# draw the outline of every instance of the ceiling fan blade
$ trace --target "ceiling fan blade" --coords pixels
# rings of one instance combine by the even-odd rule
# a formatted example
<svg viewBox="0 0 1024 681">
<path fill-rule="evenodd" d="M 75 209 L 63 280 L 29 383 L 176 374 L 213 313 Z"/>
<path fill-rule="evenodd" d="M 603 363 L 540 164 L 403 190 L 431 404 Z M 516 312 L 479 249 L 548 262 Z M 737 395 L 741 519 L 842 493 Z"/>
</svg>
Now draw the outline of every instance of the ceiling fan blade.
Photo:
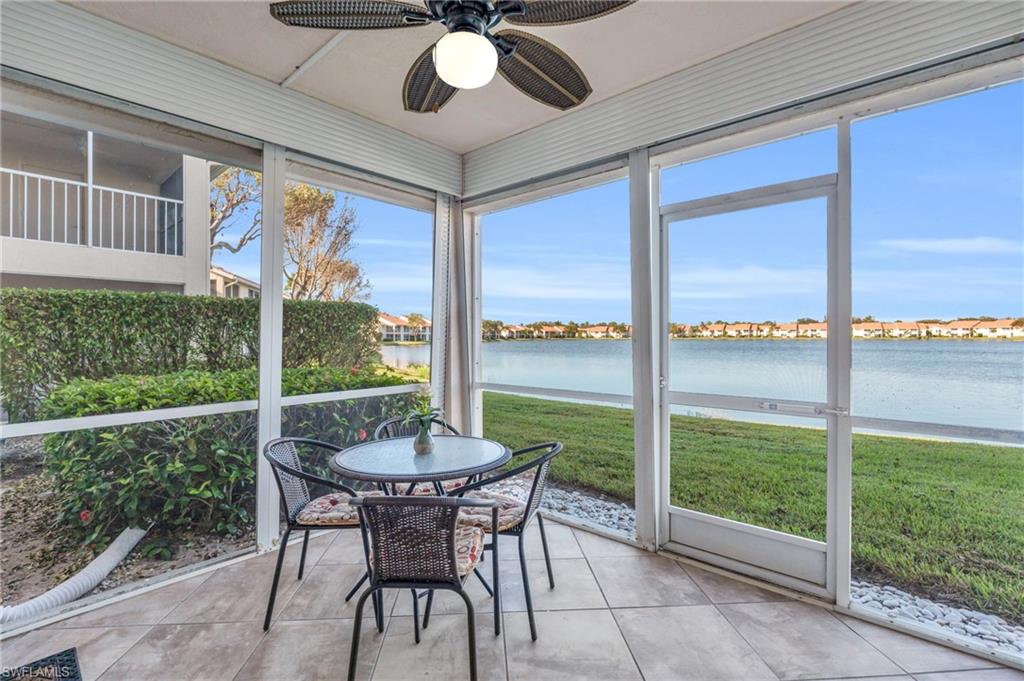
<svg viewBox="0 0 1024 681">
<path fill-rule="evenodd" d="M 526 26 L 539 26 L 569 24 L 598 18 L 614 12 L 636 2 L 636 0 L 525 0 L 526 12 L 520 15 L 507 15 L 504 20 L 511 24 Z"/>
<path fill-rule="evenodd" d="M 270 4 L 270 10 L 273 17 L 290 26 L 342 30 L 387 29 L 415 26 L 430 23 L 433 19 L 423 7 L 393 0 L 288 0 Z"/>
<path fill-rule="evenodd" d="M 557 47 L 535 36 L 516 30 L 498 31 L 495 35 L 516 47 L 512 55 L 499 59 L 498 70 L 508 82 L 525 94 L 542 103 L 563 110 L 572 108 L 583 102 L 593 90 L 578 65 Z"/>
<path fill-rule="evenodd" d="M 407 75 L 403 87 L 403 102 L 405 110 L 418 113 L 436 112 L 443 107 L 459 90 L 447 84 L 437 74 L 433 60 L 433 44 L 415 60 Z"/>
</svg>

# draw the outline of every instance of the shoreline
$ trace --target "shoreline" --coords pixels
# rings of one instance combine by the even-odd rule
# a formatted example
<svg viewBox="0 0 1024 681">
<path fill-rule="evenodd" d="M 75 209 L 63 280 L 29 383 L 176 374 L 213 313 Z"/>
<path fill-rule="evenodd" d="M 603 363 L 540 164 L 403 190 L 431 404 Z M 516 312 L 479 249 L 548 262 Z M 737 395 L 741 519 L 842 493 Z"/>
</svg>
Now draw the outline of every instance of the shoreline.
<svg viewBox="0 0 1024 681">
<path fill-rule="evenodd" d="M 1024 337 L 1012 338 L 930 336 L 926 337 L 898 337 L 868 338 L 852 336 L 851 341 L 926 341 L 979 342 L 995 341 L 1000 342 L 1024 342 Z M 828 337 L 742 337 L 720 336 L 707 337 L 701 336 L 670 336 L 669 340 L 687 341 L 692 340 L 723 341 L 825 341 Z M 529 338 L 482 338 L 482 342 L 552 341 L 630 341 L 632 337 L 613 338 L 566 337 L 533 337 Z M 429 345 L 429 343 L 419 343 L 407 342 L 403 343 L 389 342 L 381 345 Z"/>
</svg>

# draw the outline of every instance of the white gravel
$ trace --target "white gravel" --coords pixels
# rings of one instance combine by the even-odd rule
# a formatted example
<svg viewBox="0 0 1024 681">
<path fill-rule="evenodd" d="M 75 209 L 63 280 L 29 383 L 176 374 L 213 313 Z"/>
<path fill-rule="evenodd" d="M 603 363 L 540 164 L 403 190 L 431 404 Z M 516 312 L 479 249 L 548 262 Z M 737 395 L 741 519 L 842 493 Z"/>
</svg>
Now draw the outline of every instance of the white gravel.
<svg viewBox="0 0 1024 681">
<path fill-rule="evenodd" d="M 851 584 L 851 597 L 854 602 L 879 611 L 890 617 L 908 619 L 971 639 L 989 648 L 1020 657 L 1024 655 L 1024 627 L 1010 624 L 998 616 L 934 602 L 908 593 L 891 586 L 882 586 L 855 580 Z"/>
<path fill-rule="evenodd" d="M 631 535 L 635 534 L 635 510 L 631 506 L 616 500 L 589 494 L 570 489 L 561 488 L 549 483 L 544 493 L 543 508 L 570 516 L 574 516 L 590 522 L 613 530 Z"/>
</svg>

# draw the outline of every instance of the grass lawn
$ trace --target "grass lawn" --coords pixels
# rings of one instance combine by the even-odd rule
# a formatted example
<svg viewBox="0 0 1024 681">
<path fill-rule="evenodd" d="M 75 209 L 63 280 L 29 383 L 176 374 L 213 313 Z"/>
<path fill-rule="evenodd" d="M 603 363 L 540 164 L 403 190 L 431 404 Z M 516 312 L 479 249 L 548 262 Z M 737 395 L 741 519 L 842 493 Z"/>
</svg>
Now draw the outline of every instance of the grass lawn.
<svg viewBox="0 0 1024 681">
<path fill-rule="evenodd" d="M 896 585 L 916 593 L 1000 615 L 1013 622 L 1024 623 L 1024 449 L 883 436 L 853 435 L 853 570 L 859 578 Z M 823 430 L 786 426 L 765 425 L 698 417 L 672 416 L 671 487 L 673 504 L 819 540 L 825 539 L 826 439 Z M 631 410 L 491 393 L 484 393 L 484 433 L 515 448 L 549 440 L 562 441 L 566 448 L 552 466 L 552 479 L 631 501 L 633 496 L 633 427 Z"/>
</svg>

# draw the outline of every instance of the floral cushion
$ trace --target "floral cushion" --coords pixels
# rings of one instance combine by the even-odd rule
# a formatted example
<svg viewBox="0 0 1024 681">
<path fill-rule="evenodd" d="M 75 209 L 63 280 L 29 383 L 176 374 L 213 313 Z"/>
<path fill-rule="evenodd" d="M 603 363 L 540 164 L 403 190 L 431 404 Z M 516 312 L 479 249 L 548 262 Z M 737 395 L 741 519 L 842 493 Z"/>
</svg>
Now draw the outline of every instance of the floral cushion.
<svg viewBox="0 0 1024 681">
<path fill-rule="evenodd" d="M 484 545 L 484 531 L 477 527 L 469 526 L 458 526 L 456 530 L 455 541 L 457 569 L 460 575 L 465 576 L 473 570 L 482 556 Z"/>
<path fill-rule="evenodd" d="M 527 503 L 533 484 L 536 471 L 535 469 L 504 479 L 487 486 L 487 489 L 502 495 L 515 498 L 525 505 Z"/>
<path fill-rule="evenodd" d="M 306 525 L 345 526 L 355 526 L 359 524 L 358 511 L 348 503 L 352 495 L 344 492 L 336 492 L 321 496 L 309 502 L 297 515 L 296 522 Z M 380 496 L 383 492 L 373 490 L 360 493 L 360 496 Z"/>
<path fill-rule="evenodd" d="M 464 498 L 471 498 L 497 502 L 498 514 L 498 531 L 504 531 L 518 526 L 523 520 L 527 505 L 519 499 L 486 489 L 477 489 L 466 494 Z M 465 507 L 460 510 L 458 522 L 463 526 L 475 526 L 489 533 L 492 528 L 492 509 L 488 507 Z"/>
<path fill-rule="evenodd" d="M 424 483 L 418 483 L 413 493 L 415 495 L 437 495 L 433 482 L 426 482 Z M 447 494 L 458 489 L 465 485 L 466 479 L 443 480 L 442 485 Z M 398 494 L 406 494 L 409 486 L 408 483 L 400 483 L 395 486 Z"/>
</svg>

